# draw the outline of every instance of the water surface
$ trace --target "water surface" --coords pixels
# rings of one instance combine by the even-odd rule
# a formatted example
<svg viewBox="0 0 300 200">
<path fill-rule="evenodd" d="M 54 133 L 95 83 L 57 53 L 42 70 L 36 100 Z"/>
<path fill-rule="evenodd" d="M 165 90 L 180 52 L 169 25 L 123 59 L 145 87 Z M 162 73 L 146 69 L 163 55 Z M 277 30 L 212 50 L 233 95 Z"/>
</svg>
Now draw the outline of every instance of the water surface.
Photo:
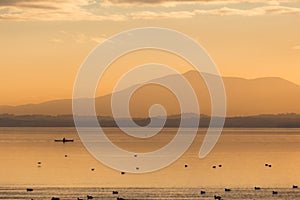
<svg viewBox="0 0 300 200">
<path fill-rule="evenodd" d="M 116 198 L 111 193 L 112 188 L 117 188 L 124 197 L 131 199 L 176 199 L 192 199 L 196 198 L 211 199 L 213 194 L 219 194 L 229 199 L 295 199 L 300 198 L 297 189 L 291 189 L 292 185 L 300 185 L 300 129 L 225 129 L 219 141 L 211 153 L 205 159 L 199 159 L 198 154 L 201 143 L 205 134 L 205 129 L 200 129 L 198 134 L 190 149 L 177 161 L 168 167 L 156 172 L 144 174 L 127 174 L 123 175 L 118 171 L 109 168 L 93 158 L 86 150 L 80 141 L 74 128 L 0 128 L 0 198 L 19 199 L 27 198 L 44 199 L 54 195 L 60 196 L 64 199 L 72 199 L 89 194 L 93 195 L 100 199 L 105 197 L 105 199 Z M 130 151 L 145 152 L 160 148 L 169 142 L 174 136 L 176 129 L 170 128 L 165 129 L 159 134 L 148 140 L 134 139 L 121 133 L 117 128 L 108 128 L 104 130 L 111 140 L 117 145 Z M 75 139 L 74 143 L 55 143 L 54 140 L 64 137 Z M 24 190 L 29 186 L 36 189 L 30 194 Z M 228 193 L 223 192 L 225 187 L 234 188 L 232 192 Z M 265 188 L 261 191 L 253 191 L 254 186 Z M 202 196 L 198 193 L 201 189 L 206 190 L 207 194 Z M 272 190 L 279 190 L 279 195 L 272 195 Z M 273 167 L 265 167 L 266 163 Z M 218 167 L 219 163 L 223 167 Z M 211 168 L 216 165 L 216 169 Z"/>
</svg>

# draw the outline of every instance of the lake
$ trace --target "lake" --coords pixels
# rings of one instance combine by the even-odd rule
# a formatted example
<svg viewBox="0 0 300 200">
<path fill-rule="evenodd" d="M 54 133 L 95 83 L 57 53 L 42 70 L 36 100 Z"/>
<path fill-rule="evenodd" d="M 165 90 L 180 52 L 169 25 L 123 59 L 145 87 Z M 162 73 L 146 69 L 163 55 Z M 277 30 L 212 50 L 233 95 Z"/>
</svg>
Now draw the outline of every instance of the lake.
<svg viewBox="0 0 300 200">
<path fill-rule="evenodd" d="M 292 185 L 300 185 L 300 129 L 224 129 L 219 141 L 211 153 L 205 159 L 199 159 L 198 154 L 206 129 L 199 129 L 198 134 L 189 150 L 179 159 L 171 165 L 161 170 L 145 174 L 133 174 L 127 173 L 123 175 L 118 171 L 111 169 L 95 159 L 89 154 L 80 141 L 76 132 L 75 128 L 0 128 L 0 199 L 49 199 L 53 196 L 57 196 L 63 199 L 72 199 L 83 198 L 87 195 L 92 195 L 97 199 L 116 199 L 117 195 L 112 195 L 111 190 L 119 190 L 119 196 L 130 199 L 213 199 L 214 194 L 220 195 L 226 199 L 300 199 L 300 192 L 296 189 L 291 189 Z M 137 152 L 148 152 L 162 147 L 170 141 L 176 133 L 176 128 L 165 128 L 157 135 L 149 139 L 134 139 L 124 134 L 117 128 L 104 128 L 105 132 L 115 144 L 127 150 Z M 53 139 L 60 139 L 64 137 L 74 139 L 74 143 L 55 143 Z M 260 186 L 261 190 L 255 191 L 253 186 Z M 26 192 L 26 188 L 34 188 L 33 192 Z M 232 192 L 224 192 L 224 188 L 231 188 Z M 205 190 L 207 194 L 199 195 L 200 190 Z M 279 195 L 272 195 L 273 190 L 279 191 Z"/>
</svg>

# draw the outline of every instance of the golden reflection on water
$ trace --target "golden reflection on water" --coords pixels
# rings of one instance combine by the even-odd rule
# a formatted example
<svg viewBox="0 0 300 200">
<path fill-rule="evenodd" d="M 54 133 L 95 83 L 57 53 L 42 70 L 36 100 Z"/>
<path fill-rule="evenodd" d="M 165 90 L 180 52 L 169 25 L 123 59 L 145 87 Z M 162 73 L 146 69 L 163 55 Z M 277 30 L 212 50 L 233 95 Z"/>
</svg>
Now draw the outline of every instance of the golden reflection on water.
<svg viewBox="0 0 300 200">
<path fill-rule="evenodd" d="M 256 186 L 267 187 L 289 187 L 294 184 L 300 186 L 300 129 L 225 129 L 219 141 L 212 152 L 205 158 L 200 160 L 197 156 L 206 129 L 200 129 L 199 133 L 191 147 L 180 159 L 168 167 L 156 172 L 144 174 L 122 174 L 105 166 L 90 155 L 81 143 L 74 128 L 0 128 L 0 185 L 4 186 L 13 185 L 87 186 L 116 187 L 252 187 Z M 166 128 L 160 134 L 147 141 L 141 142 L 119 133 L 117 128 L 106 128 L 105 132 L 110 135 L 110 139 L 117 145 L 130 151 L 143 152 L 151 151 L 161 147 L 172 139 L 177 129 Z M 55 143 L 54 140 L 64 137 L 76 139 L 74 143 Z M 265 167 L 266 163 L 271 164 L 273 167 Z M 215 170 L 211 167 L 216 165 Z"/>
</svg>

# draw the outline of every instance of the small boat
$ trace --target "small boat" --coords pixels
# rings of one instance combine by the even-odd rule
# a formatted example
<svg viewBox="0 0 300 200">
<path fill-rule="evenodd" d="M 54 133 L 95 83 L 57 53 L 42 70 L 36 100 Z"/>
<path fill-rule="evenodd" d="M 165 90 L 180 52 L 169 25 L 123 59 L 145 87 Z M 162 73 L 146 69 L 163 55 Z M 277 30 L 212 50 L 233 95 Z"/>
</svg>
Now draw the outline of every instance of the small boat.
<svg viewBox="0 0 300 200">
<path fill-rule="evenodd" d="M 254 187 L 255 190 L 260 190 L 262 188 L 258 187 Z"/>
<path fill-rule="evenodd" d="M 77 200 L 84 200 L 81 198 L 77 198 Z"/>
<path fill-rule="evenodd" d="M 26 191 L 28 192 L 32 192 L 34 190 L 31 188 L 27 188 Z"/>
<path fill-rule="evenodd" d="M 74 140 L 72 139 L 68 139 L 64 138 L 61 140 L 54 140 L 54 142 L 60 142 L 64 143 L 69 142 L 74 142 Z"/>
<path fill-rule="evenodd" d="M 117 200 L 127 200 L 121 197 L 117 197 Z"/>
<path fill-rule="evenodd" d="M 293 189 L 297 189 L 299 187 L 297 185 L 293 185 L 292 187 Z"/>
<path fill-rule="evenodd" d="M 231 190 L 232 189 L 226 188 L 225 187 L 225 192 L 230 192 Z"/>
<path fill-rule="evenodd" d="M 200 191 L 201 196 L 202 195 L 206 193 L 205 191 Z"/>
<path fill-rule="evenodd" d="M 118 191 L 112 191 L 112 194 L 118 194 Z"/>
<path fill-rule="evenodd" d="M 279 193 L 276 191 L 272 191 L 273 196 L 274 195 L 277 195 Z"/>
<path fill-rule="evenodd" d="M 60 200 L 60 198 L 56 197 L 52 197 L 51 200 Z"/>
</svg>

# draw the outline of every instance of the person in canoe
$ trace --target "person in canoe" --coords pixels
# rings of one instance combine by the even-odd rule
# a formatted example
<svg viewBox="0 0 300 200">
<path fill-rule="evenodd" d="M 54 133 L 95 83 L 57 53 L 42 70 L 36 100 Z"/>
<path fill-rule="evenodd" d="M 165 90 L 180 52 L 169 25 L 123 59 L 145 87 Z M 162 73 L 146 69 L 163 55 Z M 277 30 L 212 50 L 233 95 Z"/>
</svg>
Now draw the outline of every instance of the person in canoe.
<svg viewBox="0 0 300 200">
<path fill-rule="evenodd" d="M 72 139 L 66 139 L 65 137 L 61 140 L 55 140 L 55 142 L 60 142 L 64 143 L 69 142 L 74 142 L 74 140 Z"/>
</svg>

